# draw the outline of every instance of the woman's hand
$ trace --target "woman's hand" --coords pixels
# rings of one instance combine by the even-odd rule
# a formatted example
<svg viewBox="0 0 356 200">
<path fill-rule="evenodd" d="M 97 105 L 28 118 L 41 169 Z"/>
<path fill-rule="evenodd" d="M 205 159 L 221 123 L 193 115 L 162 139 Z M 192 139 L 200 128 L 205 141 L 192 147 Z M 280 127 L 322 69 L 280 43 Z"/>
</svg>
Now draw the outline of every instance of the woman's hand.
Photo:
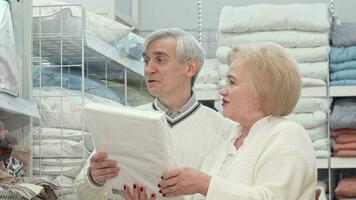
<svg viewBox="0 0 356 200">
<path fill-rule="evenodd" d="M 211 178 L 212 177 L 198 170 L 191 168 L 181 168 L 176 170 L 168 171 L 162 175 L 162 180 L 158 186 L 161 189 L 160 192 L 163 196 L 168 197 L 180 195 L 189 195 L 199 193 L 205 196 L 207 194 Z"/>
<path fill-rule="evenodd" d="M 132 194 L 129 187 L 130 186 L 124 185 L 124 194 L 125 200 L 147 200 L 147 199 L 151 200 L 155 200 L 156 198 L 155 194 L 152 193 L 149 197 L 148 199 L 147 196 L 145 188 L 141 185 L 137 184 L 133 184 L 133 189 Z"/>
</svg>

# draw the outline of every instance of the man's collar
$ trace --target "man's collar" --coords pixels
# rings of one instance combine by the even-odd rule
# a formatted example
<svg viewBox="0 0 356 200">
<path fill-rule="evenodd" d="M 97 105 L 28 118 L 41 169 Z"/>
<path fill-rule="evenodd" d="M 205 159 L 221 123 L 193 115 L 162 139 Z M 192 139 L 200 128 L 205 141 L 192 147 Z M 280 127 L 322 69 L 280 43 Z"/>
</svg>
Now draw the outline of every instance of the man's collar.
<svg viewBox="0 0 356 200">
<path fill-rule="evenodd" d="M 193 91 L 191 96 L 185 104 L 176 111 L 174 112 L 170 111 L 167 107 L 160 102 L 158 98 L 155 99 L 152 105 L 153 105 L 154 110 L 161 111 L 165 113 L 167 118 L 167 120 L 171 126 L 172 126 L 185 118 L 192 113 L 198 108 L 200 104 L 199 103 L 196 99 L 194 94 Z"/>
</svg>

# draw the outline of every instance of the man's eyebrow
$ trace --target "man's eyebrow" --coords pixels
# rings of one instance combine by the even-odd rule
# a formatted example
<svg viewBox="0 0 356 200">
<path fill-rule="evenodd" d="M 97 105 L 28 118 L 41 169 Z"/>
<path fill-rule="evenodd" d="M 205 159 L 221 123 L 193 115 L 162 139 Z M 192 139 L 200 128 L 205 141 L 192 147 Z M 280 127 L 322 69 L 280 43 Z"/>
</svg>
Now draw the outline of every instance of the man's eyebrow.
<svg viewBox="0 0 356 200">
<path fill-rule="evenodd" d="M 155 55 L 156 55 L 163 56 L 161 55 L 165 56 L 169 57 L 170 56 L 166 53 L 161 51 L 156 51 L 152 53 Z M 143 53 L 142 56 L 145 57 L 148 55 L 145 53 Z"/>
</svg>

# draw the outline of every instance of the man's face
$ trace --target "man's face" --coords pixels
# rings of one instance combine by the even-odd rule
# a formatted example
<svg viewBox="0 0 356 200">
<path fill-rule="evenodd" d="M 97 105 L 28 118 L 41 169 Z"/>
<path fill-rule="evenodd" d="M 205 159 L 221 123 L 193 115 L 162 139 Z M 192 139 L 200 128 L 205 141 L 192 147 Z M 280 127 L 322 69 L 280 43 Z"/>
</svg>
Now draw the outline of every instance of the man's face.
<svg viewBox="0 0 356 200">
<path fill-rule="evenodd" d="M 180 91 L 185 90 L 190 86 L 191 75 L 189 77 L 188 68 L 189 68 L 188 63 L 181 63 L 178 59 L 176 55 L 176 40 L 172 38 L 165 38 L 153 41 L 148 45 L 145 52 L 144 51 L 145 70 L 144 69 L 146 83 L 149 93 L 154 96 L 158 98 L 173 95 L 179 95 Z"/>
</svg>

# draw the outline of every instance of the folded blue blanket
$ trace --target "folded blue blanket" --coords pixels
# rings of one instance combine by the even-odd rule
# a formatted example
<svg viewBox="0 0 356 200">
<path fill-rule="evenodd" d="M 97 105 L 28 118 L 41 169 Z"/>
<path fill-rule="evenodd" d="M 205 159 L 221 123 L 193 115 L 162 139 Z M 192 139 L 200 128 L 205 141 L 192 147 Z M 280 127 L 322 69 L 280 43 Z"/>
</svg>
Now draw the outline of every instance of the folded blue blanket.
<svg viewBox="0 0 356 200">
<path fill-rule="evenodd" d="M 330 72 L 336 72 L 346 70 L 352 69 L 356 69 L 356 60 L 354 61 L 349 61 L 341 63 L 330 63 Z"/>
<path fill-rule="evenodd" d="M 330 53 L 330 62 L 333 63 L 339 63 L 349 61 L 356 60 L 356 46 L 352 46 L 350 47 L 332 47 Z"/>
<path fill-rule="evenodd" d="M 334 81 L 335 80 L 342 80 L 355 79 L 356 81 L 356 70 L 345 70 L 336 72 L 330 74 L 330 80 Z"/>
<path fill-rule="evenodd" d="M 344 80 L 332 81 L 330 82 L 330 86 L 347 86 L 356 85 L 356 79 L 354 80 Z"/>
</svg>

